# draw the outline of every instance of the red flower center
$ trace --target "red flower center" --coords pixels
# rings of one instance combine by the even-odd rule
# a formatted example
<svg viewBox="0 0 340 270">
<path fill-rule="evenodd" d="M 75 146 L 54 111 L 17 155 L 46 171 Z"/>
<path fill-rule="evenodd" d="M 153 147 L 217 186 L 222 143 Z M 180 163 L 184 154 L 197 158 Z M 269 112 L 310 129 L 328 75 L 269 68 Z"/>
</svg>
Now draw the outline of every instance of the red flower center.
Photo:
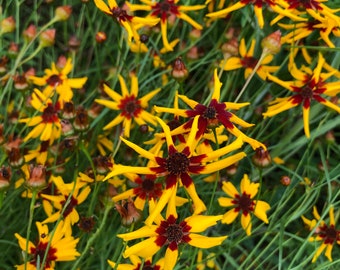
<svg viewBox="0 0 340 270">
<path fill-rule="evenodd" d="M 48 123 L 52 123 L 59 122 L 58 113 L 60 109 L 60 105 L 58 101 L 54 106 L 52 103 L 48 103 L 46 108 L 43 111 L 42 117 L 43 121 L 41 122 Z"/>
<path fill-rule="evenodd" d="M 72 196 L 69 203 L 66 207 L 65 211 L 63 213 L 63 217 L 66 218 L 78 204 L 78 203 L 77 199 L 76 199 Z M 65 196 L 65 200 L 61 202 L 61 205 L 64 206 L 68 198 L 69 197 Z"/>
<path fill-rule="evenodd" d="M 176 223 L 177 219 L 172 215 L 170 215 L 167 220 L 161 222 L 160 226 L 156 229 L 156 234 L 157 232 L 158 236 L 155 241 L 155 242 L 158 246 L 169 245 L 169 247 L 172 251 L 177 249 L 179 244 L 182 243 L 186 243 L 190 241 L 191 239 L 188 234 L 191 228 L 188 224 L 184 221 L 178 224 Z"/>
<path fill-rule="evenodd" d="M 152 175 L 146 175 L 144 181 L 143 179 L 139 177 L 136 181 L 138 185 L 138 187 L 134 188 L 134 194 L 137 194 L 138 197 L 145 200 L 146 198 L 151 199 L 156 199 L 160 197 L 162 193 L 163 188 L 161 183 L 155 183 L 156 176 Z"/>
<path fill-rule="evenodd" d="M 324 239 L 324 244 L 332 244 L 335 242 L 340 241 L 340 231 L 336 230 L 333 224 L 328 227 L 327 225 L 322 225 L 324 226 L 319 227 L 320 232 L 319 230 L 318 234 L 319 236 Z"/>
<path fill-rule="evenodd" d="M 176 16 L 180 14 L 178 10 L 178 5 L 177 7 L 173 0 L 163 0 L 165 1 L 161 1 L 152 6 L 153 13 L 152 11 L 151 15 L 154 16 L 159 16 L 163 22 L 165 22 L 168 16 L 172 14 Z"/>
<path fill-rule="evenodd" d="M 46 80 L 47 84 L 53 87 L 57 87 L 57 86 L 62 84 L 63 82 L 63 81 L 60 77 L 60 76 L 55 74 L 51 76 Z"/>
<path fill-rule="evenodd" d="M 170 154 L 166 160 L 166 164 L 165 166 L 168 172 L 171 174 L 179 176 L 182 174 L 187 172 L 189 167 L 190 161 L 188 157 L 183 153 L 179 152 L 175 152 Z"/>
<path fill-rule="evenodd" d="M 245 57 L 241 59 L 241 63 L 244 68 L 250 68 L 254 69 L 256 65 L 258 62 L 258 60 L 256 58 L 252 57 Z"/>
<path fill-rule="evenodd" d="M 128 96 L 121 100 L 121 101 L 118 107 L 122 110 L 121 114 L 125 117 L 129 119 L 130 119 L 133 117 L 138 117 L 138 116 L 141 112 L 142 109 L 140 105 L 140 100 L 138 100 L 132 95 L 133 96 Z"/>
<path fill-rule="evenodd" d="M 142 268 L 140 262 L 135 269 L 134 267 L 134 270 L 160 270 L 160 266 L 154 265 L 156 266 L 152 266 L 151 262 L 148 260 L 144 262 L 143 266 Z"/>
<path fill-rule="evenodd" d="M 133 17 L 133 16 L 128 15 L 127 12 L 119 7 L 115 7 L 110 11 L 112 12 L 112 16 L 117 20 L 117 22 L 121 23 L 123 20 L 123 22 L 127 21 L 131 21 Z"/>
<path fill-rule="evenodd" d="M 35 266 L 37 266 L 37 264 L 38 260 L 41 264 L 44 258 L 48 243 L 49 242 L 43 243 L 45 242 L 40 242 L 35 246 L 37 247 L 32 247 L 30 251 L 30 254 L 33 254 L 34 258 L 29 262 Z M 44 267 L 39 269 L 45 269 L 50 267 L 51 266 L 51 262 L 56 260 L 57 258 L 58 257 L 54 254 L 57 252 L 57 249 L 50 247 L 47 254 Z M 41 235 L 41 238 L 47 237 L 45 235 Z"/>
<path fill-rule="evenodd" d="M 235 211 L 239 212 L 240 210 L 246 216 L 247 216 L 249 212 L 253 212 L 254 210 L 255 203 L 250 197 L 250 195 L 243 192 L 243 194 L 241 196 L 237 194 L 235 195 L 235 199 L 231 202 L 236 205 Z"/>
</svg>

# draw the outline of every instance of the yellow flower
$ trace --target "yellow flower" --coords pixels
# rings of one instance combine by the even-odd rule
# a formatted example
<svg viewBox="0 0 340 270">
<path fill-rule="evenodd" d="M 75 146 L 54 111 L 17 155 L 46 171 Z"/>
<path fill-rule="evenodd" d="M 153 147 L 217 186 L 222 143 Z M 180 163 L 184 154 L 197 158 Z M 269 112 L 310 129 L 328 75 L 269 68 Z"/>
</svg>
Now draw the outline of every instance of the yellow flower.
<svg viewBox="0 0 340 270">
<path fill-rule="evenodd" d="M 238 10 L 248 6 L 253 5 L 254 7 L 254 11 L 258 21 L 260 28 L 263 28 L 264 24 L 263 8 L 266 8 L 268 5 L 272 11 L 282 14 L 290 18 L 300 21 L 305 20 L 304 18 L 299 17 L 288 11 L 282 8 L 278 5 L 278 1 L 268 0 L 241 0 L 239 1 L 238 1 L 234 4 L 226 8 L 207 14 L 208 17 L 218 18 L 222 18 L 227 16 L 230 13 L 236 10 Z"/>
<path fill-rule="evenodd" d="M 140 125 L 148 124 L 156 125 L 157 123 L 153 115 L 146 111 L 148 104 L 149 100 L 153 98 L 160 90 L 160 88 L 153 90 L 143 97 L 138 99 L 138 78 L 134 75 L 131 76 L 131 92 L 129 93 L 125 82 L 122 76 L 119 75 L 119 79 L 122 93 L 122 95 L 120 95 L 105 84 L 103 85 L 105 93 L 114 100 L 112 101 L 100 99 L 96 99 L 95 102 L 103 105 L 113 110 L 119 111 L 121 113 L 103 128 L 105 130 L 109 129 L 123 122 L 124 136 L 129 138 L 132 122 L 133 121 Z"/>
<path fill-rule="evenodd" d="M 214 216 L 195 215 L 188 217 L 179 223 L 175 209 L 172 210 L 168 211 L 167 218 L 161 220 L 154 225 L 145 226 L 135 231 L 129 233 L 116 235 L 126 241 L 142 238 L 146 238 L 146 239 L 130 247 L 127 247 L 123 255 L 126 258 L 135 255 L 145 258 L 151 257 L 163 247 L 166 247 L 164 259 L 164 270 L 172 270 L 176 264 L 179 255 L 178 246 L 182 244 L 188 244 L 195 247 L 202 248 L 208 248 L 220 245 L 228 236 L 214 237 L 209 237 L 198 234 L 204 231 L 208 228 L 215 225 L 222 217 L 222 215 Z"/>
<path fill-rule="evenodd" d="M 146 25 L 152 26 L 157 24 L 160 20 L 157 18 L 143 18 L 135 16 L 129 15 L 125 9 L 120 8 L 115 0 L 108 0 L 108 5 L 102 0 L 94 0 L 97 7 L 107 15 L 111 17 L 118 23 L 127 31 L 128 37 L 128 41 L 131 42 L 133 36 L 135 42 L 140 43 L 140 38 L 137 32 L 138 29 Z"/>
<path fill-rule="evenodd" d="M 73 67 L 71 58 L 68 58 L 64 67 L 60 69 L 56 67 L 55 63 L 52 63 L 51 69 L 45 69 L 45 75 L 42 77 L 30 76 L 29 78 L 35 85 L 42 86 L 46 86 L 43 91 L 43 93 L 47 98 L 51 98 L 55 90 L 59 96 L 58 100 L 60 101 L 62 108 L 64 102 L 72 101 L 73 93 L 72 88 L 77 89 L 81 89 L 87 81 L 87 77 L 79 78 L 68 78 L 68 74 L 72 71 Z"/>
<path fill-rule="evenodd" d="M 230 182 L 223 182 L 223 191 L 231 198 L 221 197 L 218 200 L 219 204 L 224 207 L 231 207 L 234 208 L 225 213 L 222 219 L 222 223 L 231 224 L 236 218 L 240 213 L 241 217 L 241 224 L 247 235 L 251 235 L 252 224 L 251 221 L 251 215 L 253 214 L 264 222 L 268 223 L 266 212 L 270 209 L 270 205 L 263 201 L 253 199 L 257 195 L 259 187 L 259 183 L 252 183 L 249 179 L 247 175 L 245 174 L 242 179 L 240 185 L 240 192 L 238 192 L 234 185 Z"/>
<path fill-rule="evenodd" d="M 227 59 L 220 62 L 220 67 L 227 71 L 243 68 L 244 70 L 244 78 L 248 78 L 251 73 L 256 66 L 259 60 L 254 57 L 254 53 L 256 42 L 255 38 L 252 41 L 249 49 L 247 52 L 246 46 L 245 39 L 241 39 L 239 50 L 240 57 L 232 56 Z M 279 69 L 279 66 L 267 66 L 273 59 L 273 55 L 268 53 L 263 59 L 260 64 L 260 65 L 256 71 L 256 73 L 262 80 L 266 80 L 267 74 L 275 72 Z"/>
<path fill-rule="evenodd" d="M 209 174 L 221 170 L 242 159 L 246 154 L 242 152 L 217 160 L 218 158 L 238 149 L 242 146 L 242 139 L 241 137 L 232 143 L 212 152 L 199 155 L 195 155 L 195 149 L 200 139 L 196 137 L 198 129 L 198 116 L 193 119 L 192 127 L 184 145 L 175 146 L 171 135 L 170 128 L 161 119 L 157 118 L 165 133 L 168 150 L 167 156 L 156 155 L 127 140 L 121 138 L 123 142 L 136 151 L 137 153 L 151 161 L 155 165 L 148 167 L 138 167 L 118 165 L 113 167 L 111 172 L 106 176 L 106 179 L 121 174 L 129 172 L 140 174 L 155 175 L 159 177 L 165 176 L 165 188 L 154 209 L 144 223 L 151 224 L 164 208 L 171 200 L 176 198 L 177 187 L 182 184 L 193 201 L 194 213 L 198 214 L 206 210 L 206 206 L 197 194 L 191 174 Z"/>
<path fill-rule="evenodd" d="M 321 73 L 325 60 L 320 52 L 317 65 L 314 69 L 303 67 L 305 68 L 298 69 L 292 60 L 290 64 L 290 74 L 294 77 L 295 81 L 284 81 L 272 75 L 268 74 L 268 79 L 280 85 L 293 93 L 291 97 L 277 98 L 271 102 L 267 111 L 262 115 L 265 117 L 271 117 L 284 111 L 288 110 L 301 104 L 303 108 L 303 114 L 304 130 L 306 137 L 310 138 L 309 119 L 309 114 L 312 101 L 318 102 L 340 113 L 340 107 L 334 104 L 330 101 L 321 96 L 323 95 L 330 96 L 334 96 L 340 92 L 339 82 L 326 82 L 326 80 L 334 74 L 332 72 L 326 73 Z"/>
<path fill-rule="evenodd" d="M 220 102 L 220 91 L 222 84 L 219 79 L 217 73 L 217 69 L 214 70 L 214 90 L 210 102 L 208 106 L 199 103 L 183 95 L 178 95 L 178 97 L 192 109 L 183 109 L 173 108 L 159 107 L 155 106 L 155 111 L 169 113 L 184 117 L 189 119 L 185 124 L 173 130 L 171 134 L 174 135 L 182 134 L 189 130 L 192 126 L 194 117 L 199 115 L 198 122 L 198 131 L 195 138 L 201 137 L 205 133 L 207 129 L 212 129 L 223 125 L 229 132 L 237 137 L 242 137 L 243 141 L 249 143 L 254 150 L 260 147 L 267 149 L 263 144 L 247 136 L 238 129 L 235 124 L 245 127 L 250 127 L 254 124 L 250 124 L 239 118 L 227 110 L 237 110 L 249 104 L 250 103 L 242 103 Z"/>
<path fill-rule="evenodd" d="M 76 257 L 80 255 L 76 249 L 76 245 L 80 238 L 74 239 L 71 235 L 71 231 L 67 230 L 65 232 L 63 221 L 60 221 L 56 228 L 54 234 L 49 233 L 48 227 L 39 222 L 35 222 L 37 227 L 39 235 L 39 239 L 36 244 L 35 244 L 16 233 L 15 236 L 18 240 L 20 248 L 26 253 L 26 246 L 27 240 L 28 242 L 28 248 L 26 256 L 30 255 L 32 258 L 25 264 L 20 265 L 16 265 L 17 270 L 25 270 L 23 269 L 32 270 L 39 269 L 52 270 L 54 269 L 56 261 L 72 261 L 76 259 Z M 38 264 L 38 262 L 42 263 L 45 255 L 47 252 L 45 263 L 44 265 Z"/>
<path fill-rule="evenodd" d="M 324 250 L 326 249 L 325 254 L 329 261 L 332 261 L 332 257 L 331 255 L 333 247 L 335 243 L 340 244 L 340 230 L 336 230 L 335 225 L 334 212 L 334 208 L 332 205 L 329 209 L 329 226 L 321 219 L 316 207 L 314 205 L 313 210 L 313 214 L 315 219 L 310 220 L 302 216 L 302 219 L 305 224 L 310 228 L 308 229 L 314 232 L 314 236 L 310 237 L 309 240 L 311 242 L 318 242 L 322 241 L 322 243 L 315 253 L 312 262 L 314 263 Z"/>
<path fill-rule="evenodd" d="M 192 6 L 184 5 L 178 5 L 179 0 L 161 0 L 157 2 L 149 0 L 139 0 L 144 4 L 134 4 L 127 2 L 128 5 L 132 11 L 142 10 L 146 11 L 150 11 L 150 18 L 160 17 L 161 30 L 163 43 L 163 44 L 167 51 L 173 51 L 173 46 L 169 42 L 167 36 L 167 27 L 168 23 L 167 21 L 169 16 L 173 16 L 183 20 L 187 22 L 197 29 L 201 30 L 202 26 L 187 15 L 185 12 L 190 11 L 194 11 L 203 9 L 206 5 L 196 5 Z"/>
<path fill-rule="evenodd" d="M 58 114 L 61 109 L 60 104 L 58 101 L 54 104 L 53 104 L 51 99 L 46 96 L 41 92 L 37 89 L 34 89 L 34 93 L 32 94 L 31 105 L 36 111 L 41 112 L 41 115 L 36 115 L 30 118 L 19 119 L 19 123 L 20 122 L 26 123 L 28 127 L 35 126 L 28 134 L 24 139 L 24 142 L 26 142 L 30 139 L 40 137 L 40 141 L 49 141 L 51 145 L 56 139 L 60 138 L 61 134 L 61 127 L 60 120 Z"/>
<path fill-rule="evenodd" d="M 51 176 L 53 182 L 56 186 L 61 194 L 59 195 L 52 195 L 42 194 L 41 197 L 52 202 L 57 211 L 51 214 L 48 218 L 43 221 L 43 223 L 49 223 L 57 221 L 62 214 L 65 226 L 67 229 L 71 230 L 71 226 L 75 224 L 79 219 L 79 215 L 76 209 L 77 206 L 84 202 L 90 193 L 91 189 L 87 184 L 86 182 L 79 181 L 78 178 L 76 183 L 65 184 L 63 180 L 60 176 Z"/>
</svg>

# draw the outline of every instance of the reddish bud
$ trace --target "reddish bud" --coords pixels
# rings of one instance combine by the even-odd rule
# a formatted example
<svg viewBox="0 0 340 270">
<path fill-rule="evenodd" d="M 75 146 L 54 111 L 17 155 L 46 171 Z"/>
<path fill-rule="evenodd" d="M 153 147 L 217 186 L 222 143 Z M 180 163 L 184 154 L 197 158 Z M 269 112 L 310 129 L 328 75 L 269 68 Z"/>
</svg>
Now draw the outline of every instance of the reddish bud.
<svg viewBox="0 0 340 270">
<path fill-rule="evenodd" d="M 55 29 L 48 29 L 41 33 L 41 35 L 39 37 L 40 42 L 40 46 L 44 47 L 48 47 L 54 45 L 55 41 L 55 37 L 56 31 Z"/>
<path fill-rule="evenodd" d="M 255 154 L 253 155 L 252 160 L 254 165 L 260 168 L 264 168 L 269 166 L 271 163 L 271 157 L 268 151 L 265 150 L 261 147 L 255 150 Z"/>
<path fill-rule="evenodd" d="M 264 51 L 271 54 L 275 54 L 281 51 L 281 32 L 282 31 L 278 30 L 273 33 L 269 35 L 262 40 L 261 45 Z"/>
<path fill-rule="evenodd" d="M 96 42 L 98 43 L 102 43 L 106 41 L 107 37 L 105 32 L 102 32 L 100 31 L 96 33 L 95 38 Z"/>
<path fill-rule="evenodd" d="M 2 20 L 1 23 L 0 34 L 9 33 L 14 31 L 16 26 L 16 23 L 14 17 L 13 19 L 13 15 Z"/>
<path fill-rule="evenodd" d="M 56 12 L 55 17 L 58 21 L 63 21 L 67 20 L 70 16 L 72 12 L 72 7 L 68 5 L 66 6 L 61 6 L 56 8 Z"/>
<path fill-rule="evenodd" d="M 31 24 L 27 29 L 23 31 L 23 36 L 26 41 L 27 42 L 28 42 L 32 41 L 35 36 L 36 36 L 37 30 L 35 25 Z"/>
<path fill-rule="evenodd" d="M 179 58 L 176 58 L 172 66 L 172 69 L 171 74 L 174 79 L 180 82 L 184 81 L 188 76 L 188 71 L 181 57 L 177 57 Z"/>
</svg>

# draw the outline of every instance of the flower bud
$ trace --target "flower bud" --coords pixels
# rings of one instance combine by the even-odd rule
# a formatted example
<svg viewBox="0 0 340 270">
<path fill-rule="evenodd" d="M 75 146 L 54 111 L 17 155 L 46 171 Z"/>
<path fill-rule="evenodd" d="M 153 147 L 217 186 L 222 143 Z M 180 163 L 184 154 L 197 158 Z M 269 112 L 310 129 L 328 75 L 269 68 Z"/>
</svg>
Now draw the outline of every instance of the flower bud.
<svg viewBox="0 0 340 270">
<path fill-rule="evenodd" d="M 97 173 L 102 174 L 106 174 L 110 169 L 113 165 L 112 161 L 108 157 L 104 156 L 100 156 L 93 158 L 93 162 L 96 169 Z"/>
<path fill-rule="evenodd" d="M 95 39 L 97 43 L 102 43 L 106 41 L 107 37 L 105 32 L 100 31 L 96 33 L 95 38 Z"/>
<path fill-rule="evenodd" d="M 10 184 L 11 176 L 12 174 L 11 169 L 10 167 L 2 166 L 0 169 L 0 192 L 1 192 L 8 189 Z"/>
<path fill-rule="evenodd" d="M 0 59 L 0 74 L 3 74 L 7 72 L 7 64 L 9 60 L 10 59 L 6 56 L 2 56 Z"/>
<path fill-rule="evenodd" d="M 271 157 L 268 151 L 263 149 L 264 148 L 260 147 L 255 150 L 255 153 L 252 158 L 252 161 L 254 165 L 260 168 L 264 168 L 269 166 L 271 163 Z"/>
<path fill-rule="evenodd" d="M 122 225 L 126 226 L 130 226 L 133 223 L 137 222 L 141 219 L 142 215 L 141 216 L 141 211 L 136 208 L 131 198 L 129 198 L 129 200 L 127 202 L 123 200 L 121 203 L 121 204 L 116 203 L 115 206 L 122 219 L 121 218 Z"/>
<path fill-rule="evenodd" d="M 282 176 L 280 180 L 281 184 L 284 186 L 289 186 L 291 182 L 291 181 L 290 177 L 286 176 Z"/>
<path fill-rule="evenodd" d="M 174 62 L 172 66 L 171 76 L 176 80 L 179 82 L 181 82 L 185 80 L 188 76 L 188 71 L 181 57 L 177 57 Z"/>
<path fill-rule="evenodd" d="M 17 43 L 13 42 L 11 42 L 9 47 L 8 50 L 8 55 L 12 58 L 16 58 L 17 54 L 18 56 L 19 49 L 19 45 Z"/>
<path fill-rule="evenodd" d="M 69 101 L 71 102 L 65 102 L 63 107 L 62 116 L 65 119 L 71 119 L 75 117 L 75 110 L 73 102 Z"/>
<path fill-rule="evenodd" d="M 2 20 L 1 23 L 0 34 L 9 33 L 14 31 L 16 26 L 16 23 L 14 17 L 13 19 L 13 15 Z"/>
<path fill-rule="evenodd" d="M 261 45 L 264 51 L 271 54 L 277 54 L 281 49 L 281 32 L 282 31 L 278 30 L 273 33 L 269 35 L 262 40 Z"/>
<path fill-rule="evenodd" d="M 69 45 L 70 50 L 76 52 L 79 48 L 81 42 L 80 41 L 77 37 L 73 35 L 74 36 L 71 36 L 68 42 L 68 47 Z"/>
<path fill-rule="evenodd" d="M 72 126 L 71 122 L 67 119 L 63 119 L 60 121 L 62 133 L 64 136 L 68 136 L 73 134 L 74 132 L 73 126 Z"/>
<path fill-rule="evenodd" d="M 56 8 L 56 11 L 55 16 L 56 20 L 61 21 L 67 21 L 70 16 L 72 12 L 72 7 L 68 5 L 66 6 L 61 6 Z"/>
<path fill-rule="evenodd" d="M 73 124 L 74 128 L 79 131 L 84 131 L 88 129 L 89 125 L 89 119 L 87 112 L 83 107 L 79 107 L 76 111 L 76 115 Z"/>
<path fill-rule="evenodd" d="M 238 54 L 238 48 L 239 46 L 237 38 L 232 38 L 232 39 L 224 43 L 221 47 L 222 53 L 223 51 L 224 58 L 225 60 L 229 58 Z"/>
<path fill-rule="evenodd" d="M 18 74 L 14 75 L 13 79 L 14 83 L 14 88 L 19 91 L 23 91 L 27 90 L 29 85 L 27 79 L 25 75 L 21 75 Z"/>
<path fill-rule="evenodd" d="M 46 167 L 42 165 L 36 165 L 31 164 L 29 168 L 29 177 L 30 178 L 26 179 L 25 185 L 30 189 L 35 189 L 40 190 L 46 187 L 47 184 L 46 179 Z"/>
<path fill-rule="evenodd" d="M 95 220 L 93 216 L 89 217 L 80 217 L 80 219 L 77 225 L 78 225 L 79 229 L 87 233 L 91 232 L 94 228 L 95 224 Z"/>
<path fill-rule="evenodd" d="M 54 45 L 55 41 L 55 37 L 56 31 L 55 29 L 48 29 L 41 33 L 40 37 L 39 35 L 40 46 L 43 47 L 48 47 Z"/>
<path fill-rule="evenodd" d="M 23 36 L 26 42 L 28 42 L 32 41 L 35 36 L 36 36 L 37 30 L 35 25 L 31 24 L 25 31 L 24 29 Z"/>
</svg>

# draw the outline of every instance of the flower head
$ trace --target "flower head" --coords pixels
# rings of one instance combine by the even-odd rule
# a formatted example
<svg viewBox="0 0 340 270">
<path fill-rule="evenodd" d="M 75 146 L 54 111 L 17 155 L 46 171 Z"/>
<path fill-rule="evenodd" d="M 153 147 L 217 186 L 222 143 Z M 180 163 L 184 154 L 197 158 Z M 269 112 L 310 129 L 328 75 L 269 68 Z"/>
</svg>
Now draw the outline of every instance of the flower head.
<svg viewBox="0 0 340 270">
<path fill-rule="evenodd" d="M 155 225 L 145 226 L 133 232 L 117 235 L 125 241 L 141 238 L 148 238 L 130 247 L 127 247 L 124 253 L 124 257 L 129 257 L 132 255 L 136 255 L 145 258 L 151 257 L 163 247 L 167 247 L 164 258 L 164 269 L 167 270 L 173 269 L 177 261 L 179 253 L 178 250 L 179 245 L 189 245 L 200 248 L 208 248 L 220 245 L 228 236 L 214 237 L 209 237 L 198 234 L 204 231 L 208 228 L 214 225 L 221 219 L 222 215 L 214 216 L 195 215 L 188 217 L 182 221 L 178 220 L 176 211 L 170 211 L 166 219 L 163 219 Z"/>
<path fill-rule="evenodd" d="M 251 221 L 251 215 L 253 214 L 267 224 L 268 222 L 266 211 L 270 210 L 270 205 L 266 202 L 254 199 L 258 192 L 259 187 L 259 183 L 252 183 L 246 174 L 242 178 L 240 186 L 241 189 L 239 193 L 234 185 L 230 182 L 223 182 L 223 191 L 231 198 L 221 197 L 218 200 L 219 204 L 224 207 L 231 207 L 234 208 L 225 213 L 222 219 L 222 223 L 230 224 L 234 221 L 239 214 L 241 215 L 241 222 L 242 228 L 246 231 L 247 235 L 251 235 L 252 224 Z"/>
<path fill-rule="evenodd" d="M 81 89 L 87 81 L 87 77 L 79 78 L 68 78 L 68 74 L 73 70 L 72 58 L 68 58 L 63 68 L 58 68 L 55 63 L 52 62 L 51 69 L 45 69 L 45 74 L 43 77 L 31 76 L 28 78 L 36 85 L 41 86 L 45 86 L 43 93 L 47 98 L 51 98 L 55 91 L 59 96 L 59 101 L 62 107 L 64 102 L 68 102 L 72 100 L 73 94 L 72 89 Z"/>
<path fill-rule="evenodd" d="M 312 262 L 314 263 L 324 250 L 326 249 L 325 255 L 329 261 L 332 261 L 332 257 L 331 255 L 334 244 L 340 244 L 340 230 L 335 229 L 334 208 L 332 205 L 329 209 L 329 226 L 325 221 L 321 220 L 321 219 L 316 207 L 314 205 L 313 210 L 313 214 L 315 219 L 310 220 L 303 216 L 302 217 L 303 222 L 305 223 L 314 234 L 314 236 L 310 237 L 308 241 L 315 242 L 322 242 L 320 246 L 315 253 Z"/>
<path fill-rule="evenodd" d="M 303 111 L 303 115 L 304 129 L 306 137 L 310 138 L 309 119 L 309 115 L 311 104 L 315 101 L 324 105 L 340 113 L 340 107 L 323 97 L 322 95 L 333 96 L 340 92 L 340 88 L 338 86 L 338 82 L 326 82 L 327 79 L 334 74 L 332 73 L 322 73 L 322 70 L 325 60 L 320 52 L 317 65 L 314 69 L 308 68 L 298 69 L 292 60 L 290 71 L 295 80 L 293 81 L 284 81 L 272 75 L 268 74 L 268 79 L 278 84 L 292 92 L 293 94 L 291 97 L 277 98 L 271 103 L 267 111 L 262 115 L 266 117 L 271 117 L 284 111 L 288 110 L 301 104 Z"/>
<path fill-rule="evenodd" d="M 127 3 L 132 11 L 142 10 L 146 11 L 150 11 L 150 17 L 153 18 L 157 17 L 160 18 L 161 29 L 163 44 L 167 51 L 171 51 L 174 49 L 169 42 L 167 37 L 168 17 L 173 16 L 176 18 L 182 19 L 190 24 L 196 29 L 202 30 L 202 26 L 187 15 L 185 12 L 190 11 L 200 10 L 206 7 L 203 5 L 196 5 L 192 6 L 184 5 L 178 5 L 179 0 L 161 0 L 157 2 L 148 0 L 140 0 L 144 5 L 139 4 L 135 4 Z"/>
<path fill-rule="evenodd" d="M 123 123 L 124 134 L 125 138 L 130 136 L 130 130 L 133 122 L 135 122 L 139 125 L 149 124 L 156 125 L 157 123 L 153 115 L 147 112 L 148 102 L 160 91 L 160 87 L 150 92 L 142 98 L 138 98 L 138 78 L 134 75 L 131 76 L 131 89 L 130 94 L 127 88 L 125 81 L 123 77 L 119 75 L 119 79 L 122 93 L 121 95 L 116 92 L 104 84 L 104 91 L 113 101 L 106 100 L 102 99 L 95 99 L 96 102 L 105 106 L 113 110 L 119 111 L 121 113 L 103 128 L 106 130 Z"/>
<path fill-rule="evenodd" d="M 64 224 L 61 220 L 57 226 L 54 234 L 49 233 L 48 226 L 43 224 L 39 222 L 35 222 L 37 227 L 39 235 L 39 240 L 35 244 L 28 240 L 16 233 L 15 236 L 18 240 L 20 248 L 25 252 L 26 250 L 26 245 L 27 241 L 29 241 L 28 244 L 27 256 L 30 256 L 30 258 L 26 265 L 16 265 L 17 269 L 21 270 L 25 269 L 30 270 L 40 269 L 53 270 L 55 265 L 55 261 L 71 261 L 76 259 L 76 257 L 80 255 L 76 250 L 76 246 L 79 240 L 80 239 L 74 239 L 71 235 L 71 231 L 64 231 Z M 45 265 L 38 265 L 38 262 L 42 263 L 45 256 L 46 256 Z"/>
</svg>

